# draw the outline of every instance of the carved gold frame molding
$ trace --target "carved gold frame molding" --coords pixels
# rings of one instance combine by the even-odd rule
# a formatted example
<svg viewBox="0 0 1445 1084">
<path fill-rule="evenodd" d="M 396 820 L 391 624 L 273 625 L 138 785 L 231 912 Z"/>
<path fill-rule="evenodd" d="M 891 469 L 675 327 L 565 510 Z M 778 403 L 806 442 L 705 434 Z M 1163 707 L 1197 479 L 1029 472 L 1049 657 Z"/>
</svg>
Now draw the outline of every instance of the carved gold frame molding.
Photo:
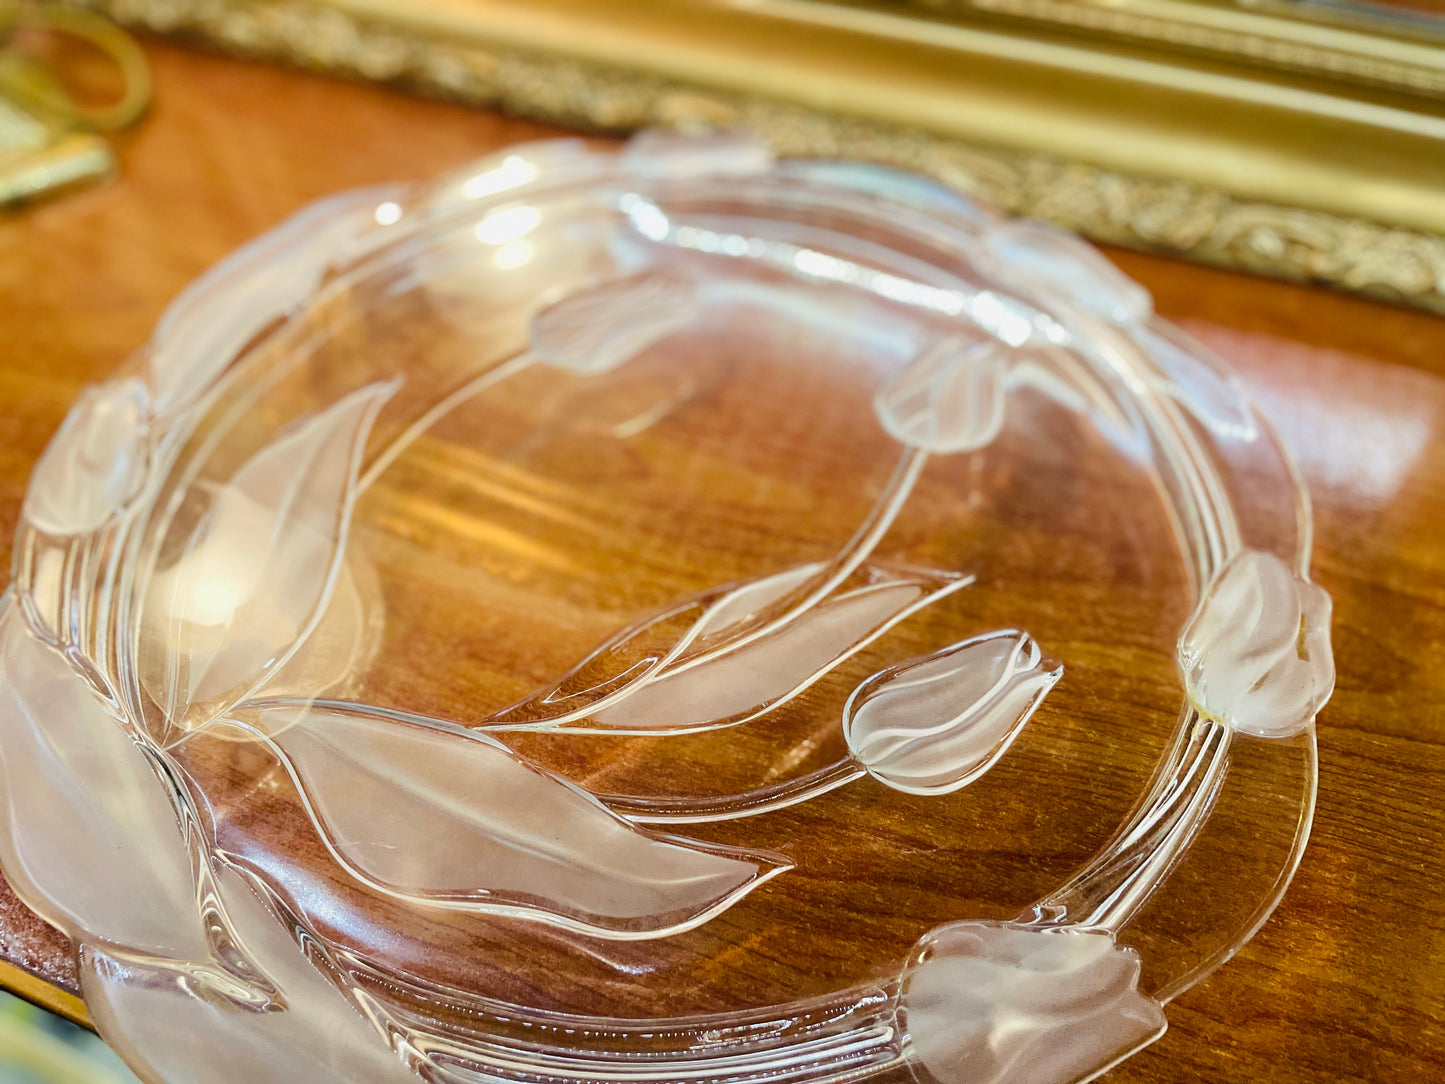
<svg viewBox="0 0 1445 1084">
<path fill-rule="evenodd" d="M 1344 15 L 1303 19 L 1283 4 L 1238 5 L 1197 0 L 934 0 L 874 4 L 783 0 L 84 0 L 130 26 L 202 38 L 226 50 L 415 88 L 575 125 L 616 130 L 658 123 L 728 123 L 755 128 L 788 153 L 858 156 L 915 169 L 1021 213 L 1058 222 L 1096 239 L 1295 280 L 1314 281 L 1445 311 L 1445 36 L 1437 44 L 1425 24 L 1373 22 Z"/>
<path fill-rule="evenodd" d="M 1158 48 L 1182 51 L 1412 93 L 1445 94 L 1445 18 L 1436 29 L 1432 21 L 1406 9 L 1366 8 L 1370 0 L 1360 0 L 1360 7 L 1312 6 L 1308 0 L 907 0 L 921 8 L 957 17 L 984 14 L 1004 20 L 1073 29 L 1089 34 L 1128 39 Z"/>
</svg>

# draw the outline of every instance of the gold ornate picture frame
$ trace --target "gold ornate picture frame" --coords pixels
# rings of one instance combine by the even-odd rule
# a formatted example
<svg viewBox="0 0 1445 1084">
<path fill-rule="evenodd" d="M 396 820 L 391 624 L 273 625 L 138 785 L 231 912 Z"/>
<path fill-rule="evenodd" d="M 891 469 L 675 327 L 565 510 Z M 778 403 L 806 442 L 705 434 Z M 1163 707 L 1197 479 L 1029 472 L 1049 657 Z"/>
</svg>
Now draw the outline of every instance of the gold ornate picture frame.
<svg viewBox="0 0 1445 1084">
<path fill-rule="evenodd" d="M 85 0 L 129 26 L 204 40 L 221 49 L 414 88 L 574 125 L 620 132 L 651 124 L 740 124 L 762 133 L 787 153 L 869 158 L 921 171 L 1015 211 L 1075 229 L 1094 239 L 1445 310 L 1445 20 L 1394 9 L 1261 0 L 937 0 L 861 4 L 815 0 L 271 0 Z"/>
</svg>

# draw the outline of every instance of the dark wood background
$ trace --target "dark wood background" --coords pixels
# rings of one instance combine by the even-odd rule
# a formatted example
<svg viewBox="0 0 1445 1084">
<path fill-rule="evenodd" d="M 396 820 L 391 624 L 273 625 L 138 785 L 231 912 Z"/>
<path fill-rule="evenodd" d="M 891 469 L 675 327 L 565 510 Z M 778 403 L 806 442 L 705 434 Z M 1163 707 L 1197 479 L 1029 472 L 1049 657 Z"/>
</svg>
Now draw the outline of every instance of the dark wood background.
<svg viewBox="0 0 1445 1084">
<path fill-rule="evenodd" d="M 1316 502 L 1316 577 L 1334 596 L 1338 691 L 1319 721 L 1320 802 L 1310 849 L 1283 906 L 1234 961 L 1169 1007 L 1171 1030 L 1161 1041 L 1110 1074 L 1114 1081 L 1423 1081 L 1445 1079 L 1445 868 L 1441 860 L 1445 763 L 1445 318 L 1119 251 L 1110 255 L 1154 293 L 1160 313 L 1181 323 L 1237 367 L 1300 456 Z M 151 45 L 158 93 L 153 114 L 121 143 L 121 179 L 0 219 L 0 540 L 3 568 L 29 469 L 83 383 L 103 378 L 146 338 L 167 301 L 209 264 L 313 198 L 339 189 L 386 180 L 422 178 L 506 144 L 555 133 L 545 126 L 407 97 L 381 89 Z M 69 946 L 0 887 L 0 957 L 62 990 L 74 988 Z"/>
</svg>

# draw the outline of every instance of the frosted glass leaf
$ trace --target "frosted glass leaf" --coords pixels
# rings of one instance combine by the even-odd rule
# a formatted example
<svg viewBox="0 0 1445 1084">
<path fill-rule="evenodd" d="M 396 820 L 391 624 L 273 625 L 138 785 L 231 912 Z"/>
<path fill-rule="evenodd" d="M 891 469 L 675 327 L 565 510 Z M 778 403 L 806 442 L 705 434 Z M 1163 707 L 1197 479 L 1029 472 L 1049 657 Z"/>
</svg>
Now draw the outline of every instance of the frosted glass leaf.
<svg viewBox="0 0 1445 1084">
<path fill-rule="evenodd" d="M 808 563 L 734 587 L 709 607 L 705 615 L 691 631 L 694 642 L 716 636 L 748 620 L 763 614 L 774 604 L 807 583 L 827 566 L 822 563 Z"/>
<path fill-rule="evenodd" d="M 915 794 L 943 794 L 960 788 L 980 776 L 999 759 L 1062 674 L 1062 666 L 1043 659 L 1037 643 L 1026 633 L 1008 630 L 964 641 L 921 659 L 911 660 L 877 673 L 858 686 L 844 708 L 844 734 L 855 759 L 874 777 L 894 789 Z"/>
<path fill-rule="evenodd" d="M 694 599 L 669 608 L 625 630 L 605 642 L 554 683 L 471 725 L 510 728 L 547 728 L 588 715 L 590 711 L 623 695 L 626 689 L 655 670 L 675 652 L 679 644 L 691 641 L 690 631 L 706 612 L 706 601 Z"/>
<path fill-rule="evenodd" d="M 906 618 L 971 581 L 961 578 L 940 582 L 919 577 L 871 584 L 834 596 L 733 649 L 717 648 L 639 681 L 622 697 L 568 728 L 572 730 L 638 734 L 674 734 L 738 724 L 754 719 L 797 695 Z"/>
<path fill-rule="evenodd" d="M 141 674 L 168 718 L 187 728 L 200 724 L 282 666 L 310 631 L 329 599 L 342 562 L 364 442 L 378 410 L 395 389 L 395 383 L 377 383 L 352 393 L 321 413 L 299 420 L 246 462 L 216 496 L 192 534 L 179 561 L 155 576 L 146 594 Z"/>
<path fill-rule="evenodd" d="M 362 675 L 378 650 L 384 630 L 384 611 L 381 586 L 375 572 L 360 554 L 352 554 L 338 569 L 334 588 L 312 631 L 289 657 L 264 683 L 267 697 L 338 697 L 347 695 L 352 684 Z"/>
<path fill-rule="evenodd" d="M 400 196 L 402 189 L 392 186 L 349 191 L 308 205 L 287 221 L 228 256 L 195 281 L 172 302 L 156 327 L 149 364 L 149 381 L 158 413 L 190 402 L 230 364 L 245 345 L 276 319 L 286 315 L 310 296 L 346 241 L 377 225 L 373 214 L 379 204 Z"/>
<path fill-rule="evenodd" d="M 1242 386 L 1223 366 L 1210 364 L 1208 350 L 1173 328 L 1141 326 L 1136 332 L 1139 341 L 1167 379 L 1166 390 L 1202 424 L 1224 439 L 1239 441 L 1252 441 L 1258 437 L 1258 427 Z"/>
<path fill-rule="evenodd" d="M 147 424 L 148 400 L 145 383 L 132 377 L 85 388 L 44 451 L 31 476 L 24 505 L 24 515 L 35 528 L 53 535 L 70 536 L 94 531 L 114 516 L 141 490 L 148 468 Z"/>
<path fill-rule="evenodd" d="M 1116 945 L 1110 932 L 1072 927 L 1046 929 L 987 922 L 957 922 L 934 930 L 923 939 L 904 977 L 900 1006 L 911 1052 L 931 1080 L 941 1084 L 1070 1084 L 1088 1078 L 1161 1036 L 1167 1026 L 1160 1004 L 1138 992 L 1140 963 L 1134 950 Z"/>
<path fill-rule="evenodd" d="M 1145 289 L 1125 275 L 1091 245 L 1072 233 L 1036 221 L 1016 219 L 984 232 L 985 251 L 992 258 L 990 270 L 1010 280 L 1034 280 L 1067 297 L 1088 311 L 1114 324 L 1131 325 L 1145 321 L 1152 312 L 1152 299 Z"/>
<path fill-rule="evenodd" d="M 1278 557 L 1263 551 L 1245 550 L 1232 559 L 1215 577 L 1182 634 L 1178 646 L 1179 663 L 1190 699 L 1201 713 L 1249 734 L 1269 738 L 1287 738 L 1307 728 L 1334 688 L 1335 673 L 1330 640 L 1331 599 L 1322 588 L 1299 577 Z"/>
<path fill-rule="evenodd" d="M 197 914 L 196 881 L 176 812 L 148 755 L 129 737 L 118 718 L 58 651 L 33 639 L 9 597 L 0 606 L 0 772 L 3 776 L 4 805 L 0 860 L 10 884 L 28 905 L 72 938 L 102 929 L 109 940 L 147 952 L 205 961 L 211 953 Z"/>
<path fill-rule="evenodd" d="M 92 1020 L 131 1067 L 147 1079 L 169 1084 L 416 1084 L 417 1078 L 374 1026 L 292 939 L 292 923 L 267 911 L 261 888 L 239 872 L 222 866 L 215 882 L 245 950 L 273 976 L 288 1008 L 282 1011 L 244 1012 L 217 1000 L 196 996 L 183 964 L 145 959 L 91 945 L 84 946 L 80 955 L 81 989 Z"/>
<path fill-rule="evenodd" d="M 726 647 L 729 634 L 738 632 L 745 622 L 757 620 L 825 568 L 822 564 L 805 564 L 749 582 L 719 587 L 639 621 L 605 642 L 552 685 L 492 715 L 473 726 L 508 728 L 549 728 L 576 723 L 633 694 L 655 675 L 703 650 L 711 653 Z"/>
<path fill-rule="evenodd" d="M 489 736 L 460 728 L 430 727 L 372 715 L 363 708 L 344 710 L 317 706 L 297 722 L 284 708 L 260 711 L 257 726 L 264 733 L 276 717 L 286 728 L 269 739 L 280 752 L 334 858 L 370 887 L 434 907 L 539 920 L 572 930 L 618 939 L 658 937 L 688 929 L 720 912 L 790 864 L 740 850 L 644 832 L 617 816 L 586 792 L 529 763 Z"/>
<path fill-rule="evenodd" d="M 481 726 L 545 728 L 584 718 L 594 710 L 628 694 L 628 690 L 705 639 L 715 641 L 746 620 L 752 619 L 818 573 L 825 566 L 816 563 L 799 566 L 747 583 L 716 588 L 646 618 L 606 641 L 555 683 L 475 724 Z"/>
<path fill-rule="evenodd" d="M 685 179 L 706 176 L 752 176 L 768 172 L 774 166 L 775 156 L 770 144 L 760 138 L 743 131 L 722 131 L 700 135 L 657 129 L 646 129 L 633 136 L 622 151 L 620 163 L 626 172 L 650 178 Z"/>
<path fill-rule="evenodd" d="M 950 338 L 930 346 L 886 382 L 875 395 L 874 408 L 885 431 L 904 444 L 938 454 L 960 453 L 975 450 L 991 443 L 1003 427 L 1008 357 L 998 342 Z"/>
<path fill-rule="evenodd" d="M 655 272 L 643 272 L 572 293 L 538 312 L 531 321 L 530 346 L 532 353 L 545 363 L 585 376 L 612 371 L 667 336 L 692 323 L 700 307 L 692 287 L 682 279 Z"/>
</svg>

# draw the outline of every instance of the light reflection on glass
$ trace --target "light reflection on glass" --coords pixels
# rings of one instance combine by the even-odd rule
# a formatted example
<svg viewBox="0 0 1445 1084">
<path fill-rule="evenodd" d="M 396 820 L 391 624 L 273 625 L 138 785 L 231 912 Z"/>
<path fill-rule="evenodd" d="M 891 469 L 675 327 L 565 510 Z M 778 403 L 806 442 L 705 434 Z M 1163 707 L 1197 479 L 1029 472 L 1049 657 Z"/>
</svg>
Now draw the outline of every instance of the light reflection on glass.
<svg viewBox="0 0 1445 1084">
<path fill-rule="evenodd" d="M 509 243 L 498 249 L 493 258 L 493 262 L 496 267 L 503 270 L 511 270 L 522 266 L 530 262 L 534 256 L 534 248 L 531 242 L 524 240 L 518 240 Z"/>
<path fill-rule="evenodd" d="M 1021 346 L 1037 335 L 1054 342 L 1062 330 L 1052 321 L 1014 299 L 1002 297 L 985 288 L 972 291 L 930 286 L 815 249 L 689 225 L 674 225 L 665 213 L 652 202 L 630 193 L 619 204 L 635 229 L 650 240 L 706 253 L 758 260 L 815 279 L 854 286 L 899 303 L 956 317 L 966 316 L 1010 346 Z"/>
<path fill-rule="evenodd" d="M 504 245 L 517 240 L 533 230 L 541 222 L 541 211 L 534 206 L 523 205 L 497 209 L 487 214 L 475 227 L 475 237 L 483 243 Z"/>
<path fill-rule="evenodd" d="M 465 199 L 476 199 L 527 183 L 537 177 L 537 166 L 518 155 L 508 155 L 498 167 L 474 175 L 462 184 L 462 193 Z"/>
</svg>

